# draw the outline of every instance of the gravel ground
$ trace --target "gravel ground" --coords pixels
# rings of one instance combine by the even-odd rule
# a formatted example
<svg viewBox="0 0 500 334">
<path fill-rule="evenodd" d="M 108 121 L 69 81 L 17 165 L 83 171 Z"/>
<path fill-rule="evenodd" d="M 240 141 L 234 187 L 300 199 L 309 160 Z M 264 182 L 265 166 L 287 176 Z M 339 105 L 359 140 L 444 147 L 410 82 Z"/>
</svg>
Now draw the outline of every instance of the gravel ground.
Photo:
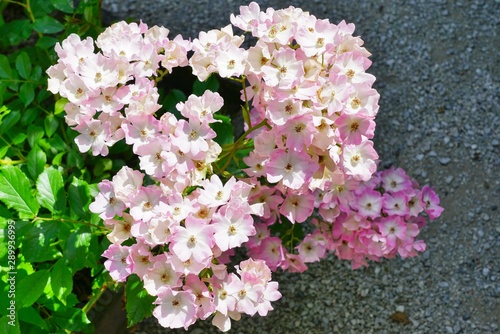
<svg viewBox="0 0 500 334">
<path fill-rule="evenodd" d="M 499 333 L 500 297 L 500 221 L 498 208 L 500 191 L 500 91 L 499 87 L 500 1 L 460 1 L 446 0 L 380 1 L 325 0 L 321 1 L 258 1 L 262 10 L 270 6 L 277 9 L 294 5 L 337 24 L 342 19 L 356 24 L 356 34 L 361 36 L 372 55 L 373 64 L 369 71 L 377 77 L 375 87 L 381 95 L 375 142 L 384 168 L 392 164 L 403 168 L 422 184 L 432 184 L 440 196 L 444 214 L 423 231 L 422 236 L 429 248 L 422 256 L 404 261 L 397 259 L 372 264 L 369 268 L 352 271 L 347 263 L 341 262 L 333 256 L 313 265 L 303 274 L 276 274 L 283 297 L 274 304 L 275 310 L 266 317 L 244 317 L 238 322 L 233 322 L 232 333 L 390 333 Z M 197 31 L 223 27 L 229 23 L 229 14 L 248 2 L 226 0 L 198 1 L 158 0 L 128 1 L 104 0 L 104 7 L 118 17 L 141 19 L 149 25 L 165 25 L 173 34 L 182 33 L 184 37 L 197 37 Z M 154 319 L 148 319 L 138 326 L 136 333 L 182 333 L 161 328 Z M 218 333 L 209 323 L 198 323 L 190 328 L 190 333 Z"/>
</svg>

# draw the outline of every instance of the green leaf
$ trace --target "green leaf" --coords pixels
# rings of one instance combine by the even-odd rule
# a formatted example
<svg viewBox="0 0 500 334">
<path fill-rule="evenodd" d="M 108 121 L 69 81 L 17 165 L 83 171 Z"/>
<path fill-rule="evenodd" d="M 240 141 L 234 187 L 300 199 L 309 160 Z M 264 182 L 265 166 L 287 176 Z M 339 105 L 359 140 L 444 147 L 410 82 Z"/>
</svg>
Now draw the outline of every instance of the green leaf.
<svg viewBox="0 0 500 334">
<path fill-rule="evenodd" d="M 13 166 L 7 166 L 1 169 L 0 178 L 0 200 L 2 200 L 8 208 L 14 209 L 20 213 L 26 215 L 31 218 L 37 215 L 39 206 L 34 196 L 32 195 L 29 180 L 25 174 L 18 168 Z"/>
<path fill-rule="evenodd" d="M 144 288 L 143 284 L 139 279 L 137 275 L 133 275 L 128 277 L 126 285 L 126 310 L 128 322 L 128 327 L 129 327 L 139 322 L 145 318 L 151 316 L 153 311 L 154 306 L 153 302 L 157 299 L 156 298 L 148 294 Z"/>
<path fill-rule="evenodd" d="M 61 152 L 54 156 L 54 158 L 52 160 L 52 165 L 56 166 L 60 166 L 62 163 L 62 159 L 66 152 Z"/>
<path fill-rule="evenodd" d="M 83 159 L 82 154 L 74 150 L 71 150 L 68 152 L 67 163 L 70 167 L 76 167 L 80 169 L 81 169 L 84 167 L 84 163 Z"/>
<path fill-rule="evenodd" d="M 29 105 L 34 99 L 35 95 L 35 85 L 29 82 L 24 82 L 21 86 L 19 90 L 19 99 L 23 102 L 25 107 Z"/>
<path fill-rule="evenodd" d="M 52 167 L 50 167 L 42 172 L 39 176 L 36 183 L 36 187 L 38 192 L 37 197 L 40 205 L 48 209 L 53 213 L 62 213 L 62 212 L 66 206 L 66 195 L 64 191 L 64 186 L 63 179 L 62 175 L 60 171 Z"/>
<path fill-rule="evenodd" d="M 21 78 L 26 79 L 28 79 L 31 73 L 31 62 L 29 57 L 27 53 L 23 51 L 21 52 L 20 52 L 16 59 L 15 65 L 18 72 Z"/>
<path fill-rule="evenodd" d="M 52 49 L 58 41 L 56 38 L 48 36 L 43 36 L 37 41 L 36 46 L 43 49 Z"/>
<path fill-rule="evenodd" d="M 46 270 L 40 270 L 31 274 L 23 279 L 17 284 L 16 289 L 16 305 L 18 308 L 29 307 L 41 296 L 49 278 L 49 272 Z"/>
<path fill-rule="evenodd" d="M 19 317 L 19 320 L 35 325 L 43 329 L 47 330 L 47 325 L 38 312 L 32 307 L 27 307 L 29 308 L 25 308 L 19 309 L 18 313 Z"/>
<path fill-rule="evenodd" d="M 43 172 L 47 159 L 46 155 L 44 151 L 40 149 L 38 145 L 35 145 L 28 154 L 27 159 L 27 166 L 28 172 L 33 180 L 37 180 L 38 176 Z"/>
<path fill-rule="evenodd" d="M 14 145 L 18 145 L 22 143 L 26 140 L 27 136 L 25 133 L 18 133 L 12 140 L 12 141 Z"/>
<path fill-rule="evenodd" d="M 55 296 L 58 299 L 66 306 L 66 297 L 71 293 L 73 286 L 72 276 L 71 272 L 64 262 L 64 259 L 59 259 L 54 266 L 50 272 L 50 285 Z"/>
<path fill-rule="evenodd" d="M 11 111 L 1 119 L 0 130 L 0 135 L 3 134 L 14 127 L 15 124 L 20 120 L 21 116 L 20 111 L 16 110 L 15 111 Z"/>
<path fill-rule="evenodd" d="M 59 32 L 63 30 L 64 29 L 64 25 L 54 18 L 53 18 L 49 16 L 43 16 L 41 17 L 36 19 L 36 20 L 33 25 L 34 30 L 43 34 L 51 34 Z"/>
<path fill-rule="evenodd" d="M 8 149 L 9 151 L 9 146 L 2 146 L 4 147 L 0 147 L 0 159 L 4 157 L 7 153 Z"/>
<path fill-rule="evenodd" d="M 39 109 L 35 107 L 30 107 L 32 108 L 27 108 L 23 111 L 21 119 L 21 123 L 23 126 L 27 126 L 32 124 L 39 116 Z"/>
<path fill-rule="evenodd" d="M 59 123 L 58 119 L 54 117 L 55 116 L 51 114 L 47 116 L 46 116 L 44 120 L 44 124 L 46 136 L 47 135 L 50 139 L 57 129 L 59 125 Z"/>
<path fill-rule="evenodd" d="M 0 35 L 4 41 L 8 41 L 11 46 L 15 46 L 29 38 L 32 32 L 32 25 L 29 19 L 21 19 L 19 20 L 14 20 L 0 27 Z"/>
<path fill-rule="evenodd" d="M 94 175 L 97 176 L 102 176 L 105 171 L 108 171 L 112 169 L 113 162 L 112 160 L 108 158 L 103 158 L 105 159 L 99 159 L 95 166 L 94 167 Z"/>
<path fill-rule="evenodd" d="M 73 0 L 51 0 L 51 3 L 56 9 L 65 13 L 71 14 L 73 13 L 75 9 L 73 6 Z"/>
<path fill-rule="evenodd" d="M 36 65 L 31 73 L 30 80 L 37 82 L 40 82 L 40 80 L 42 77 L 42 68 L 40 65 Z M 43 96 L 47 94 L 52 94 L 52 93 L 45 91 L 40 91 L 38 97 L 38 101 L 41 102 L 40 96 Z M 44 80 L 43 84 L 45 85 L 46 84 L 45 79 Z"/>
<path fill-rule="evenodd" d="M 0 77 L 3 78 L 12 78 L 12 70 L 10 66 L 8 58 L 5 55 L 1 54 L 0 55 Z"/>
<path fill-rule="evenodd" d="M 215 75 L 211 74 L 206 80 L 202 82 L 197 79 L 196 80 L 193 85 L 193 94 L 200 96 L 207 90 L 209 90 L 216 93 L 219 88 L 219 83 Z"/>
<path fill-rule="evenodd" d="M 68 189 L 68 194 L 70 207 L 73 212 L 79 217 L 85 220 L 90 220 L 90 213 L 88 209 L 89 203 L 91 198 L 90 193 L 89 185 L 85 181 L 74 178 Z"/>
<path fill-rule="evenodd" d="M 62 224 L 54 221 L 44 221 L 42 222 L 38 221 L 33 225 L 28 226 L 22 231 L 23 235 L 21 249 L 27 261 L 34 262 L 40 262 L 52 260 L 62 255 L 56 247 L 51 246 L 61 229 Z"/>
<path fill-rule="evenodd" d="M 163 104 L 164 108 L 175 115 L 178 118 L 182 117 L 179 112 L 176 108 L 177 103 L 186 101 L 187 99 L 185 95 L 182 91 L 177 89 L 172 89 L 165 98 L 162 104 Z"/>
<path fill-rule="evenodd" d="M 20 327 L 18 322 L 17 317 L 14 317 L 14 320 L 13 320 L 7 316 L 4 316 L 0 318 L 0 333 L 9 334 L 20 334 Z"/>
<path fill-rule="evenodd" d="M 67 263 L 73 270 L 73 271 L 77 271 L 85 267 L 92 267 L 91 259 L 89 258 L 90 252 L 88 251 L 91 244 L 92 235 L 88 227 L 84 226 L 73 232 L 68 238 L 66 246 L 64 250 L 64 256 Z"/>
<path fill-rule="evenodd" d="M 27 135 L 28 133 L 28 142 L 31 147 L 33 147 L 38 144 L 38 142 L 44 135 L 44 131 L 41 127 L 31 124 L 28 128 Z"/>
<path fill-rule="evenodd" d="M 79 308 L 67 308 L 69 309 L 64 309 L 55 313 L 52 318 L 59 327 L 67 331 L 72 332 L 80 332 L 91 323 L 84 312 Z"/>
<path fill-rule="evenodd" d="M 54 114 L 57 115 L 65 112 L 64 108 L 68 102 L 69 101 L 65 98 L 61 98 L 57 100 L 54 107 Z"/>
<path fill-rule="evenodd" d="M 213 118 L 219 120 L 223 122 L 215 122 L 210 124 L 210 127 L 215 131 L 217 135 L 214 139 L 221 146 L 226 144 L 230 144 L 234 142 L 234 129 L 230 118 L 226 116 L 215 113 Z"/>
</svg>

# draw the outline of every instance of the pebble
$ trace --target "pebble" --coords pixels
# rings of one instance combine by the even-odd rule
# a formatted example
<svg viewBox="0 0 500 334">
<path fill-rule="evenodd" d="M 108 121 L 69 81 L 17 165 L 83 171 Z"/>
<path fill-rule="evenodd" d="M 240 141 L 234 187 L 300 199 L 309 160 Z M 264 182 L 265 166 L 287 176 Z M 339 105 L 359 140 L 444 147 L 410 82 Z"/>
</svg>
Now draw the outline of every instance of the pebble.
<svg viewBox="0 0 500 334">
<path fill-rule="evenodd" d="M 447 288 L 449 287 L 449 283 L 444 281 L 440 282 L 439 281 L 438 286 L 441 288 Z"/>
<path fill-rule="evenodd" d="M 440 158 L 438 159 L 441 165 L 448 165 L 451 161 L 451 159 L 447 157 L 442 157 L 444 158 Z"/>
</svg>

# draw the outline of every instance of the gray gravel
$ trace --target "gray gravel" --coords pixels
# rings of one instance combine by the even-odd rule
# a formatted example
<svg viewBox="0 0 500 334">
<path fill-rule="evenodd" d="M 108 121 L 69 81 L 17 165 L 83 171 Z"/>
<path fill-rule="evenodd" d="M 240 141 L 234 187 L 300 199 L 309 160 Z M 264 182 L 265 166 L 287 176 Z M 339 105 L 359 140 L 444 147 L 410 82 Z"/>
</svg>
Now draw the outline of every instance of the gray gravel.
<svg viewBox="0 0 500 334">
<path fill-rule="evenodd" d="M 321 1 L 258 1 L 262 8 L 285 8 L 291 4 L 337 24 L 342 19 L 356 24 L 356 34 L 362 37 L 368 50 L 373 54 L 370 72 L 378 78 L 375 87 L 381 95 L 375 142 L 384 168 L 392 164 L 402 167 L 422 184 L 426 183 L 435 186 L 445 210 L 443 215 L 424 230 L 422 236 L 429 248 L 422 256 L 404 261 L 397 259 L 371 264 L 370 268 L 352 271 L 348 265 L 332 256 L 314 265 L 304 274 L 276 274 L 283 297 L 267 317 L 243 317 L 241 321 L 233 323 L 232 333 L 396 333 L 499 333 L 500 297 L 500 221 L 498 208 L 500 191 L 500 91 L 499 87 L 500 1 L 460 1 L 446 0 L 380 1 L 325 0 Z M 197 37 L 197 31 L 223 27 L 229 23 L 229 15 L 248 3 L 243 1 L 201 0 L 192 1 L 156 0 L 131 1 L 105 0 L 104 7 L 119 17 L 141 19 L 149 25 L 165 25 L 173 34 L 182 33 L 184 37 Z M 153 318 L 140 324 L 136 333 L 178 333 L 160 327 Z M 190 328 L 190 333 L 218 333 L 209 323 L 200 323 Z M 408 323 L 391 320 L 396 312 L 407 315 Z"/>
</svg>

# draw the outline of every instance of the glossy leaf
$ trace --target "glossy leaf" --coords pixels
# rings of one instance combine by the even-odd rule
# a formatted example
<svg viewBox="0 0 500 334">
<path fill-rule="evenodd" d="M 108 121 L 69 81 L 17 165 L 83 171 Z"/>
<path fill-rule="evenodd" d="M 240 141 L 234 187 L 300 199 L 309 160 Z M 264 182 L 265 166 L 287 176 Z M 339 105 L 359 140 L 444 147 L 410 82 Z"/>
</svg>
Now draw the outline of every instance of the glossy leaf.
<svg viewBox="0 0 500 334">
<path fill-rule="evenodd" d="M 156 298 L 148 294 L 144 288 L 143 284 L 136 275 L 132 275 L 127 279 L 126 290 L 126 308 L 128 323 L 129 327 L 139 322 L 145 318 L 151 316 L 153 311 L 154 306 L 153 302 L 154 302 Z"/>
<path fill-rule="evenodd" d="M 27 53 L 23 51 L 21 52 L 20 52 L 16 59 L 15 63 L 17 71 L 21 78 L 26 79 L 28 79 L 31 73 L 31 69 L 32 67 L 30 59 Z"/>
<path fill-rule="evenodd" d="M 50 273 L 50 285 L 55 296 L 58 299 L 66 306 L 66 298 L 71 292 L 73 287 L 72 274 L 68 267 L 65 264 L 63 259 L 59 259 L 51 270 Z"/>
<path fill-rule="evenodd" d="M 29 217 L 33 217 L 37 215 L 39 208 L 38 202 L 32 194 L 29 180 L 25 174 L 18 168 L 13 166 L 6 166 L 0 170 L 0 200 L 2 200 L 8 208 L 11 208 Z"/>
<path fill-rule="evenodd" d="M 38 178 L 36 183 L 36 187 L 38 192 L 37 197 L 40 205 L 48 209 L 53 213 L 62 213 L 66 205 L 66 196 L 64 190 L 64 185 L 62 175 L 60 171 L 56 169 L 51 167 L 42 172 Z"/>
<path fill-rule="evenodd" d="M 35 145 L 30 152 L 27 157 L 28 161 L 27 162 L 27 166 L 28 172 L 32 179 L 36 180 L 41 173 L 43 172 L 47 159 L 45 152 L 38 147 L 40 146 Z"/>
<path fill-rule="evenodd" d="M 29 82 L 24 82 L 21 86 L 19 90 L 19 98 L 23 103 L 25 107 L 29 105 L 34 99 L 35 95 L 35 85 Z"/>
<path fill-rule="evenodd" d="M 3 78 L 7 78 L 7 79 L 12 77 L 12 70 L 8 59 L 5 55 L 1 54 L 0 55 L 0 77 Z"/>
<path fill-rule="evenodd" d="M 19 282 L 16 287 L 16 305 L 18 308 L 29 307 L 41 296 L 49 278 L 49 272 L 46 270 L 39 270 L 26 277 Z"/>
<path fill-rule="evenodd" d="M 85 220 L 90 219 L 90 212 L 88 211 L 88 207 L 91 199 L 89 185 L 85 181 L 74 178 L 68 189 L 68 194 L 70 207 L 73 212 L 79 217 Z"/>
<path fill-rule="evenodd" d="M 56 19 L 49 16 L 43 16 L 41 17 L 36 19 L 33 25 L 34 30 L 43 34 L 51 34 L 59 32 L 63 30 L 64 29 L 64 25 Z"/>
</svg>

